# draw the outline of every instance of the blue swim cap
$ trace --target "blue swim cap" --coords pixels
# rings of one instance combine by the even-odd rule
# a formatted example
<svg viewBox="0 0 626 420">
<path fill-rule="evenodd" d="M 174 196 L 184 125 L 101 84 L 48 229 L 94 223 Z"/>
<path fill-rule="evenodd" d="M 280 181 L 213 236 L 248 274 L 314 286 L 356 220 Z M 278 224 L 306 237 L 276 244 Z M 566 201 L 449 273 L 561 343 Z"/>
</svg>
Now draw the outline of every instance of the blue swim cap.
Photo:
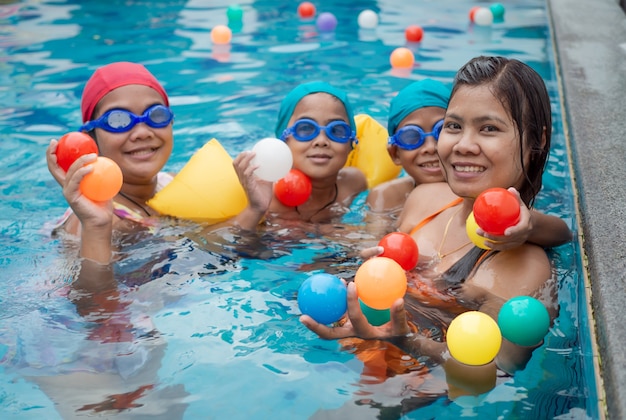
<svg viewBox="0 0 626 420">
<path fill-rule="evenodd" d="M 416 110 L 426 107 L 439 107 L 445 109 L 447 108 L 451 92 L 451 88 L 442 83 L 432 79 L 424 79 L 417 82 L 412 83 L 401 90 L 391 101 L 387 127 L 389 135 L 392 136 L 403 119 Z"/>
<path fill-rule="evenodd" d="M 345 92 L 325 82 L 316 81 L 302 84 L 293 89 L 282 101 L 275 130 L 276 137 L 280 138 L 283 132 L 287 127 L 289 121 L 299 101 L 304 97 L 310 94 L 323 92 L 331 95 L 339 99 L 344 105 L 348 119 L 348 123 L 355 133 L 356 127 L 352 107 Z"/>
</svg>

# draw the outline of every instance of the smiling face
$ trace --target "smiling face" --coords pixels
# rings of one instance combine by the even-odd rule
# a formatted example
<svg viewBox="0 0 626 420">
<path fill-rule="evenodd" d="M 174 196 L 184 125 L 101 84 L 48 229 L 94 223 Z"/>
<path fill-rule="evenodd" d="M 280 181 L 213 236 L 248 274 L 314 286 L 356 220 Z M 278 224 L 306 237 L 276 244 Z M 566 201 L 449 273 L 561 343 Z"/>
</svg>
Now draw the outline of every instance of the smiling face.
<svg viewBox="0 0 626 420">
<path fill-rule="evenodd" d="M 162 128 L 153 128 L 144 123 L 138 123 L 130 131 L 119 133 L 113 133 L 100 129 L 95 129 L 95 135 L 100 154 L 114 160 L 121 168 L 125 184 L 137 184 L 141 185 L 153 182 L 158 172 L 162 170 L 171 154 L 173 146 L 173 131 L 172 124 Z M 102 98 L 95 109 L 92 120 L 97 119 L 106 112 L 113 109 L 123 109 L 141 116 L 145 110 L 155 104 L 166 105 L 161 95 L 150 87 L 141 85 L 128 85 L 116 89 L 110 92 Z"/>
<path fill-rule="evenodd" d="M 462 86 L 457 89 L 451 98 L 447 111 L 443 129 L 438 142 L 438 152 L 447 181 L 454 192 L 461 197 L 474 198 L 485 189 L 495 187 L 507 188 L 513 186 L 519 189 L 524 180 L 524 172 L 521 164 L 519 132 L 509 113 L 500 100 L 493 95 L 489 85 L 483 84 L 478 86 Z M 524 156 L 524 161 L 528 162 L 529 156 Z"/>
<path fill-rule="evenodd" d="M 302 171 L 314 180 L 320 180 L 328 178 L 335 178 L 346 162 L 351 149 L 350 142 L 342 143 L 332 141 L 326 134 L 325 130 L 320 130 L 319 135 L 310 141 L 298 141 L 291 136 L 287 137 L 286 142 L 293 154 L 293 167 Z M 343 103 L 335 97 L 326 93 L 314 93 L 303 97 L 296 106 L 288 124 L 289 128 L 297 121 L 301 119 L 311 119 L 321 126 L 325 126 L 334 121 L 342 121 L 349 124 L 347 113 Z"/>
<path fill-rule="evenodd" d="M 437 142 L 432 136 L 428 136 L 422 146 L 413 150 L 406 150 L 394 145 L 389 146 L 389 153 L 394 163 L 402 166 L 408 175 L 414 179 L 416 185 L 424 183 L 440 182 L 444 180 L 437 154 Z M 438 107 L 423 107 L 412 112 L 400 122 L 396 131 L 408 125 L 416 125 L 420 127 L 427 133 L 432 132 L 436 123 L 444 118 L 445 114 L 445 109 Z"/>
</svg>

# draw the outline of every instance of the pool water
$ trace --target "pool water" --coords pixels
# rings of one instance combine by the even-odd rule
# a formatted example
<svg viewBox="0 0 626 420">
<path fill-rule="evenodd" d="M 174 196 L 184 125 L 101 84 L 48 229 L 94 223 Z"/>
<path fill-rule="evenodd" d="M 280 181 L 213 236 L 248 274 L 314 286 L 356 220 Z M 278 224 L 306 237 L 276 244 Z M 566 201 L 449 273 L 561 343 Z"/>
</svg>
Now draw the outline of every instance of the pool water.
<svg viewBox="0 0 626 420">
<path fill-rule="evenodd" d="M 384 124 L 390 98 L 410 81 L 429 76 L 449 83 L 458 67 L 475 55 L 503 55 L 528 62 L 543 76 L 553 99 L 554 123 L 553 148 L 537 208 L 563 218 L 576 231 L 575 209 L 548 18 L 544 0 L 507 1 L 504 21 L 485 28 L 468 24 L 468 9 L 483 4 L 468 0 L 432 1 L 326 1 L 317 5 L 318 12 L 331 11 L 340 22 L 334 33 L 318 33 L 313 22 L 299 20 L 293 1 L 240 1 L 244 14 L 228 49 L 211 46 L 210 29 L 226 22 L 227 1 L 119 1 L 94 2 L 30 0 L 0 4 L 0 148 L 0 236 L 2 240 L 0 296 L 0 414 L 2 418 L 69 418 L 75 415 L 176 418 L 452 418 L 487 416 L 491 418 L 598 418 L 599 410 L 582 265 L 577 241 L 551 251 L 559 276 L 559 317 L 525 369 L 483 395 L 448 399 L 441 370 L 425 364 L 417 371 L 372 384 L 361 376 L 363 363 L 339 343 L 320 340 L 299 323 L 296 293 L 303 280 L 316 271 L 351 276 L 358 267 L 358 244 L 373 239 L 362 233 L 328 236 L 311 229 L 288 229 L 264 235 L 248 255 L 233 251 L 236 238 L 221 234 L 202 238 L 197 224 L 164 220 L 155 235 L 137 235 L 125 248 L 115 271 L 126 305 L 111 323 L 130 328 L 132 341 L 97 344 L 89 317 L 82 318 L 63 293 L 78 271 L 71 252 L 48 235 L 44 225 L 60 216 L 66 208 L 60 189 L 47 171 L 44 153 L 49 140 L 77 129 L 80 123 L 80 95 L 86 79 L 98 66 L 115 61 L 136 61 L 145 64 L 166 86 L 175 115 L 175 149 L 166 170 L 178 171 L 198 148 L 213 137 L 219 139 L 232 156 L 273 134 L 280 99 L 302 81 L 323 79 L 347 90 L 357 113 L 368 113 Z M 388 58 L 394 47 L 405 46 L 404 27 L 418 23 L 426 32 L 420 45 L 407 45 L 415 51 L 416 65 L 410 73 L 391 70 Z M 359 30 L 356 15 L 365 8 L 379 12 L 380 24 L 375 30 Z M 344 222 L 359 225 L 363 200 L 361 196 Z M 76 405 L 74 392 L 93 392 L 93 405 Z M 100 372 L 95 384 L 75 374 L 84 368 Z"/>
</svg>

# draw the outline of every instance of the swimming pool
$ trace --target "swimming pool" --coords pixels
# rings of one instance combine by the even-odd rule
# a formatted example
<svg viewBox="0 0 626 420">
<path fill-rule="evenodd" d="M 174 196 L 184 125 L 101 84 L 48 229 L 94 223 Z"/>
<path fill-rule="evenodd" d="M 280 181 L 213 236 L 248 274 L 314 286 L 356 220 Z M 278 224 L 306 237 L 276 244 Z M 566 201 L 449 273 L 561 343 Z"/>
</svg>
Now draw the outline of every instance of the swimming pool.
<svg viewBox="0 0 626 420">
<path fill-rule="evenodd" d="M 410 80 L 428 76 L 449 82 L 459 66 L 477 54 L 501 54 L 528 62 L 545 78 L 552 96 L 555 119 L 554 146 L 537 207 L 564 218 L 575 229 L 575 212 L 545 5 L 542 1 L 508 2 L 505 21 L 487 29 L 468 25 L 467 14 L 474 1 L 450 1 L 443 4 L 426 1 L 408 7 L 403 1 L 327 2 L 317 11 L 332 11 L 340 22 L 335 34 L 318 34 L 312 22 L 297 20 L 294 2 L 240 2 L 244 10 L 243 26 L 235 33 L 230 50 L 212 48 L 209 32 L 214 25 L 226 23 L 226 1 L 207 6 L 202 2 L 98 2 L 26 1 L 0 6 L 1 132 L 4 138 L 0 169 L 2 197 L 0 224 L 3 243 L 0 324 L 0 405 L 9 418 L 60 418 L 50 397 L 72 401 L 70 382 L 54 383 L 54 379 L 87 363 L 101 371 L 104 379 L 111 370 L 128 379 L 128 391 L 139 390 L 126 404 L 125 416 L 160 415 L 164 418 L 251 417 L 300 418 L 367 417 L 446 418 L 483 415 L 516 418 L 597 418 L 598 408 L 584 290 L 577 242 L 557 248 L 553 254 L 560 276 L 560 315 L 542 347 L 536 351 L 526 369 L 481 397 L 462 397 L 452 402 L 437 392 L 444 380 L 437 370 L 426 372 L 430 378 L 395 377 L 380 385 L 364 384 L 361 377 L 362 363 L 336 343 L 318 340 L 297 322 L 296 291 L 303 280 L 316 269 L 351 274 L 358 265 L 352 240 L 329 239 L 311 232 L 282 232 L 262 238 L 270 258 L 242 258 L 224 248 L 224 242 L 199 243 L 191 223 L 164 223 L 156 237 L 138 237 L 138 244 L 127 248 L 117 274 L 132 301 L 120 322 L 132 320 L 138 339 L 124 346 L 94 345 L 86 339 L 87 321 L 79 317 L 60 290 L 77 269 L 66 263 L 59 243 L 42 233 L 42 225 L 63 213 L 66 204 L 45 166 L 44 151 L 49 139 L 78 128 L 79 96 L 87 76 L 98 66 L 116 60 L 142 61 L 166 85 L 175 113 L 175 150 L 167 170 L 178 171 L 197 148 L 215 136 L 233 156 L 262 137 L 273 136 L 273 125 L 281 96 L 303 80 L 326 79 L 347 90 L 357 110 L 385 122 L 389 99 Z M 408 75 L 390 71 L 387 57 L 395 47 L 404 45 L 403 28 L 412 23 L 423 25 L 426 35 L 416 50 L 417 67 Z M 356 23 L 357 12 L 368 7 L 380 13 L 381 23 L 375 31 L 360 31 Z M 32 378 L 51 377 L 53 392 L 44 393 Z M 104 395 L 126 392 L 122 386 L 102 386 Z M 106 404 L 82 412 L 103 410 Z"/>
</svg>

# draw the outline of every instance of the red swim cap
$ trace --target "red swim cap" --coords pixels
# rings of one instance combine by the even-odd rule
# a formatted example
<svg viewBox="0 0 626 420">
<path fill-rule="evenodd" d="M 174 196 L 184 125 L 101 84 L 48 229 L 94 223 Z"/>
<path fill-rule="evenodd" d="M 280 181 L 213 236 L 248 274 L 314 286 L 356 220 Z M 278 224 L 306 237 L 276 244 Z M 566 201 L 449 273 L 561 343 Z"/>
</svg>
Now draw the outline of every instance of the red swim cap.
<svg viewBox="0 0 626 420">
<path fill-rule="evenodd" d="M 95 108 L 98 103 L 106 94 L 119 87 L 136 84 L 151 87 L 161 95 L 165 102 L 165 106 L 169 106 L 169 101 L 166 93 L 164 89 L 158 81 L 143 65 L 129 62 L 118 62 L 106 65 L 96 70 L 86 84 L 82 94 L 81 108 L 83 123 L 91 120 Z"/>
</svg>

